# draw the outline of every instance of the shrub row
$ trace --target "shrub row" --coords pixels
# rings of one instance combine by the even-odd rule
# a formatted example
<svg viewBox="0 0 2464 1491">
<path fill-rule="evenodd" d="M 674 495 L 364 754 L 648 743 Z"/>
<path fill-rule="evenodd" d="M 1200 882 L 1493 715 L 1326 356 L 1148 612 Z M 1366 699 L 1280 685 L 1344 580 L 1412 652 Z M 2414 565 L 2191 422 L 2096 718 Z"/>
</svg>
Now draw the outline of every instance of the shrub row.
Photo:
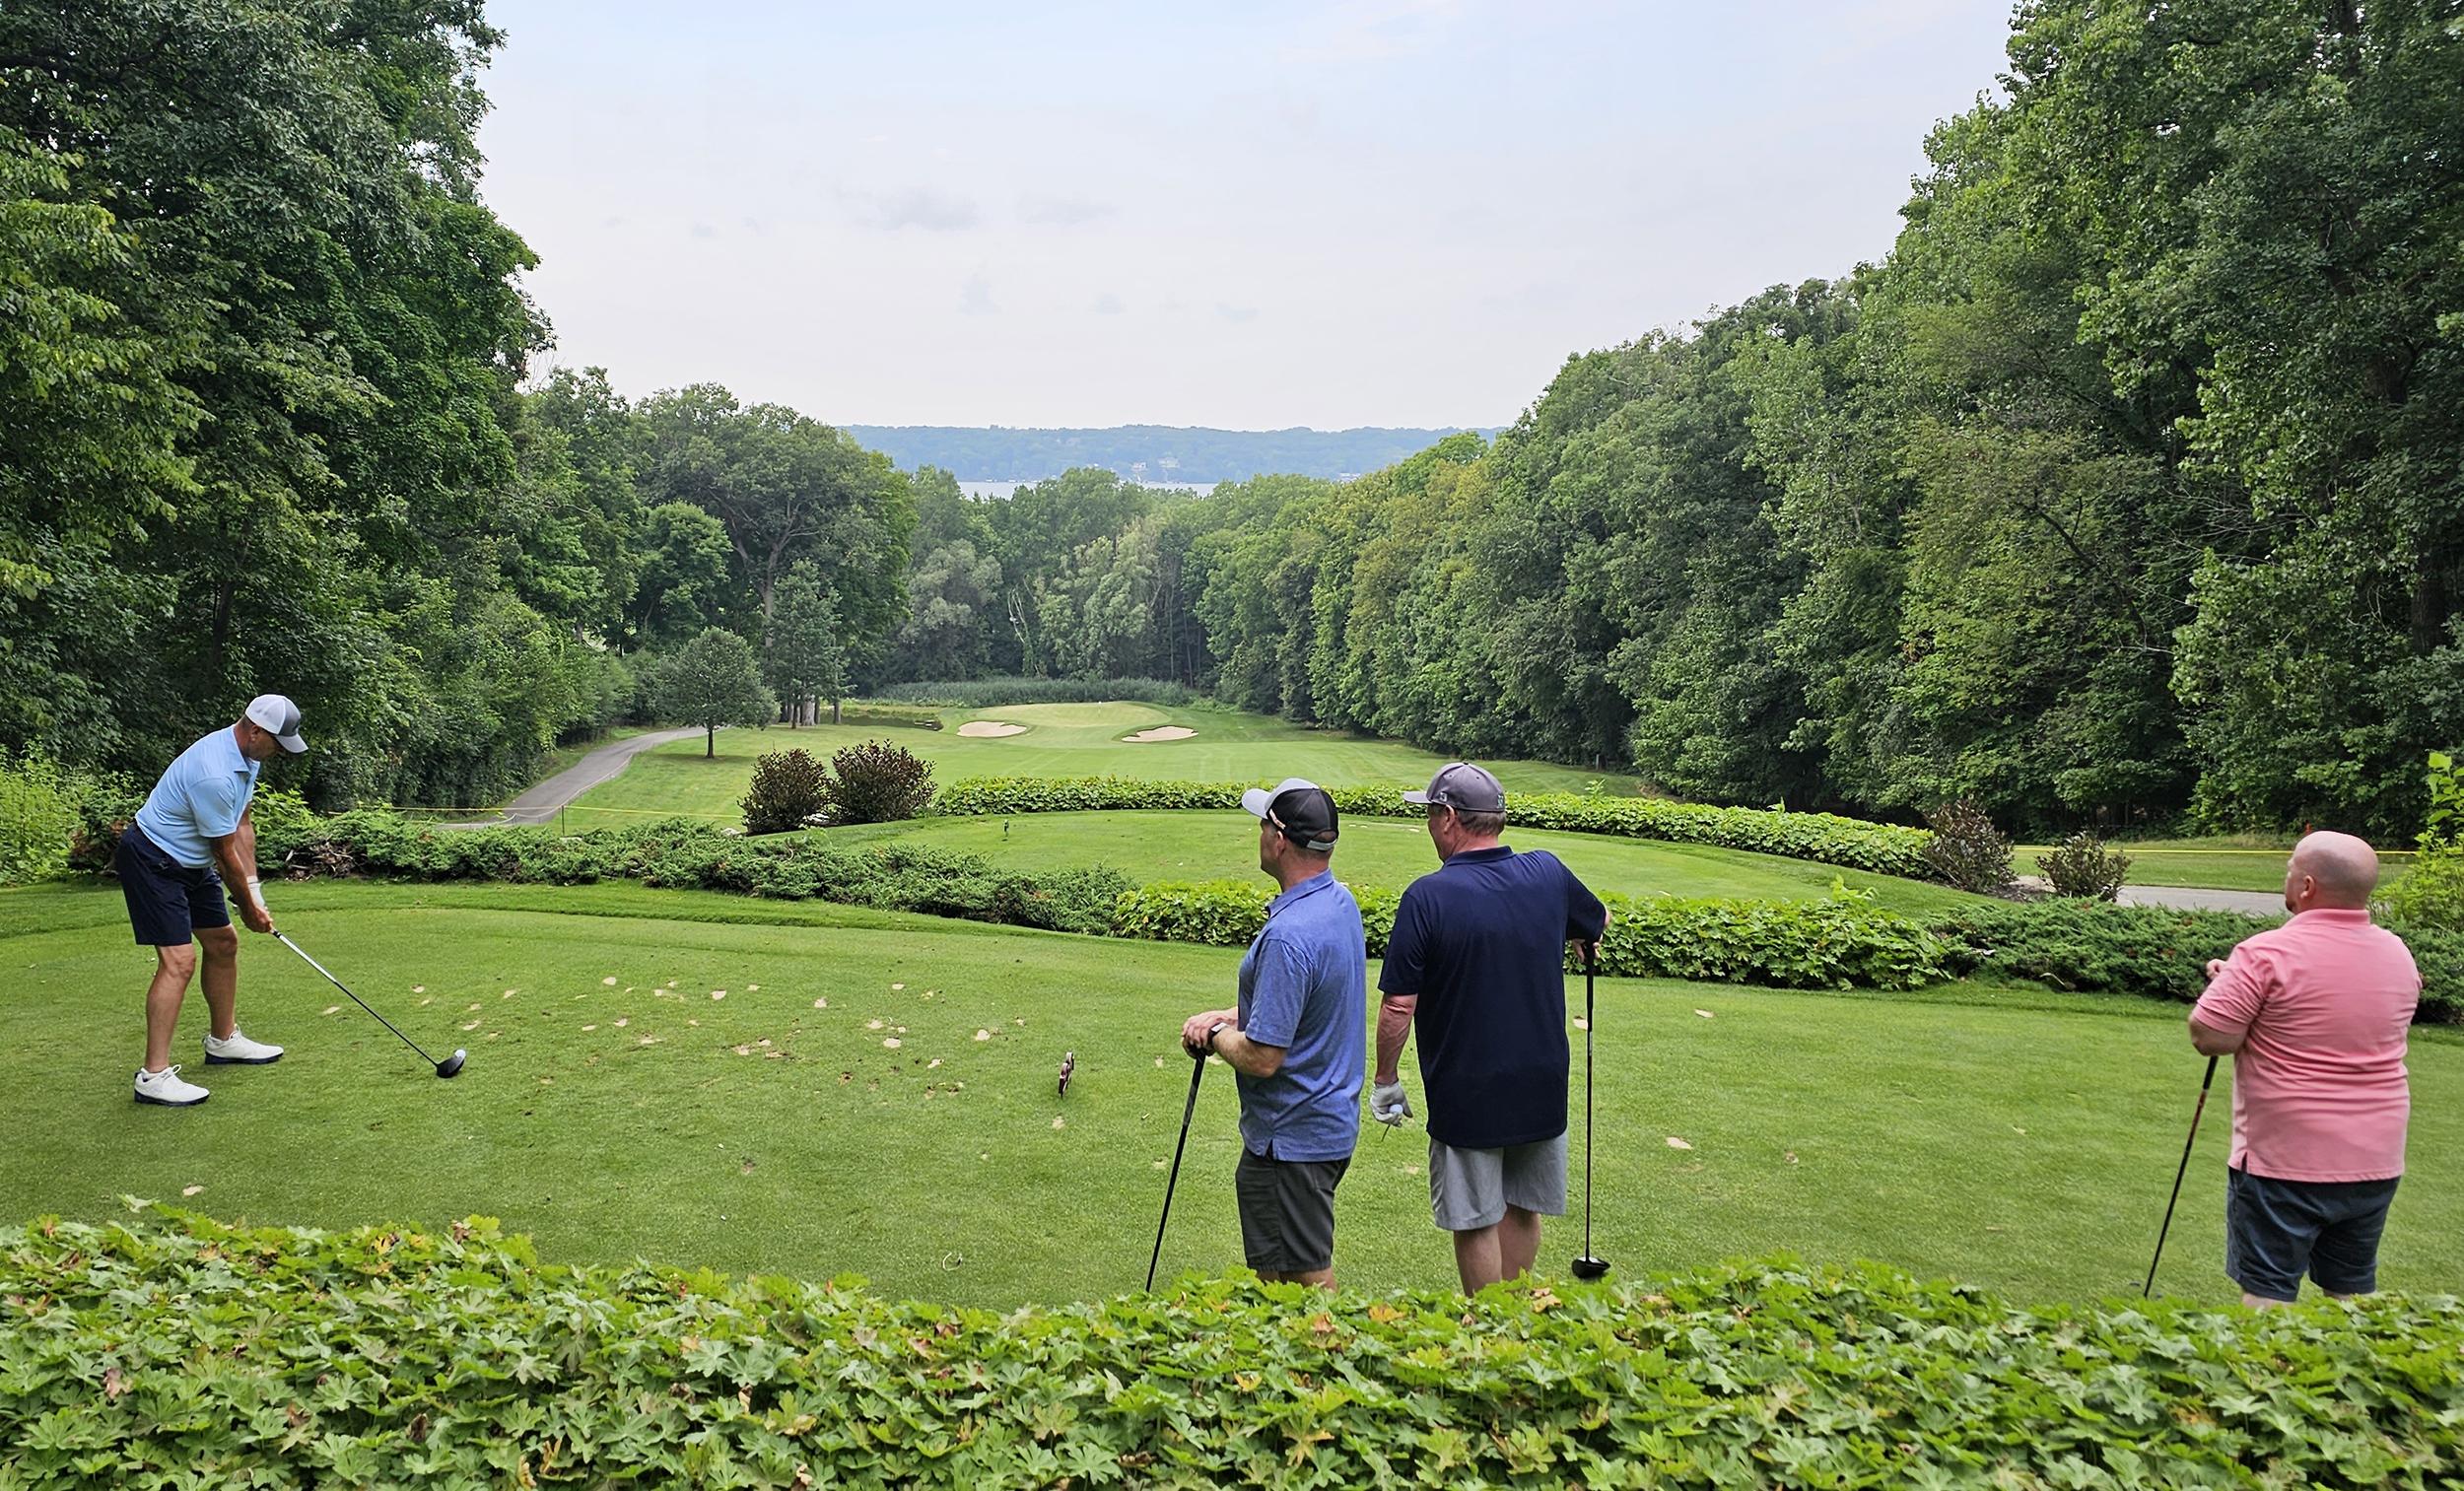
<svg viewBox="0 0 2464 1491">
<path fill-rule="evenodd" d="M 2279 922 L 2229 912 L 2119 906 L 2095 901 L 2044 901 L 2031 903 L 1983 903 L 1928 917 L 1928 926 L 1954 950 L 1950 967 L 1954 976 L 1978 972 L 2038 981 L 2058 988 L 2120 993 L 2186 1003 L 2195 1001 L 2206 984 L 2205 963 L 2225 956 L 2234 944 Z M 2399 927 L 2422 973 L 2425 989 L 2417 1018 L 2424 1023 L 2454 1023 L 2464 1018 L 2464 935 L 2433 928 Z"/>
<path fill-rule="evenodd" d="M 1530 828 L 1699 844 L 1789 856 L 1911 878 L 1932 878 L 1925 856 L 1928 831 L 1823 814 L 1721 807 L 1650 799 L 1578 794 L 1513 793 L 1509 799 L 1511 823 Z M 982 778 L 957 780 L 943 790 L 935 811 L 952 816 L 1073 811 L 1235 808 L 1247 783 L 1161 781 L 1122 778 Z M 1400 787 L 1332 789 L 1340 812 L 1365 816 L 1419 817 L 1421 810 L 1403 802 Z"/>
<path fill-rule="evenodd" d="M 1906 989 L 1947 979 L 1960 949 L 1917 921 L 1850 898 L 1818 902 L 1650 899 L 1641 901 L 1604 894 L 1613 918 L 1599 953 L 1599 972 L 1612 976 L 1665 978 L 1796 988 L 1836 987 Z M 1155 883 L 1122 893 L 1114 921 L 1120 936 L 1244 946 L 1264 923 L 1269 893 L 1252 882 Z M 1356 888 L 1370 956 L 1383 955 L 1401 897 L 1394 892 Z M 1569 951 L 1566 968 L 1578 972 L 1580 965 Z"/>
<path fill-rule="evenodd" d="M 8 1483 L 319 1486 L 682 1484 L 742 1487 L 1350 1486 L 2428 1486 L 2464 1475 L 2464 1305 L 2447 1296 L 2226 1315 L 2169 1305 L 2012 1307 L 1988 1293 L 1869 1265 L 1818 1269 L 1786 1258 L 1632 1283 L 1365 1295 L 1195 1278 L 1168 1293 L 998 1313 L 880 1300 L 852 1280 L 820 1283 L 656 1267 L 543 1265 L 528 1241 L 478 1217 L 443 1232 L 244 1228 L 150 1209 L 121 1225 L 43 1222 L 0 1231 L 0 1442 Z"/>
<path fill-rule="evenodd" d="M 958 681 L 933 681 L 897 684 L 878 690 L 875 697 L 883 700 L 960 709 L 979 710 L 1014 705 L 1135 702 L 1170 707 L 1187 707 L 1195 697 L 1187 687 L 1174 681 L 1141 678 L 1105 680 L 1066 678 L 1000 677 Z"/>
</svg>

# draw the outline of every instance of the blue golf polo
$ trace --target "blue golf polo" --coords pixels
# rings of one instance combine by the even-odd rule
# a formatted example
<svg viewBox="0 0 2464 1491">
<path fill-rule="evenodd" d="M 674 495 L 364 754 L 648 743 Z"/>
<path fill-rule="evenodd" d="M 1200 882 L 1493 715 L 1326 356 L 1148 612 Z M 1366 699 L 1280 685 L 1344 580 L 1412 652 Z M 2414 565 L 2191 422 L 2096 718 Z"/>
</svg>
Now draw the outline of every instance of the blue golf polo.
<svg viewBox="0 0 2464 1491">
<path fill-rule="evenodd" d="M 1287 1161 L 1318 1162 L 1346 1159 L 1355 1151 L 1365 1060 L 1366 983 L 1363 929 L 1358 906 L 1349 890 L 1324 871 L 1284 891 L 1269 904 L 1267 920 L 1243 957 L 1238 981 L 1240 1028 L 1252 1043 L 1285 1049 L 1284 1061 L 1271 1078 L 1235 1073 L 1242 1100 L 1241 1136 L 1249 1152 Z"/>
</svg>

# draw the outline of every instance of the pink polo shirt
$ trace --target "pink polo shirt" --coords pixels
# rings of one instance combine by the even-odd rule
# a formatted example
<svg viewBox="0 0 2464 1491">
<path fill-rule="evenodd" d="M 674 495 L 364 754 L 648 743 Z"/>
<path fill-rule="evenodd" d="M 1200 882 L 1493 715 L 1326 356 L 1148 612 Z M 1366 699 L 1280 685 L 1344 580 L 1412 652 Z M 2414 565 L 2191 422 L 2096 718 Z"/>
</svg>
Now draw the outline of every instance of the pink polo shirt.
<svg viewBox="0 0 2464 1491">
<path fill-rule="evenodd" d="M 2406 1066 L 2407 1034 L 2423 986 L 2413 957 L 2399 936 L 2372 924 L 2365 910 L 2310 910 L 2236 946 L 2193 1009 L 2198 1023 L 2223 1034 L 2247 1033 L 2234 1061 L 2232 1165 L 2258 1177 L 2304 1182 L 2355 1182 L 2401 1176 L 2410 1104 Z"/>
</svg>

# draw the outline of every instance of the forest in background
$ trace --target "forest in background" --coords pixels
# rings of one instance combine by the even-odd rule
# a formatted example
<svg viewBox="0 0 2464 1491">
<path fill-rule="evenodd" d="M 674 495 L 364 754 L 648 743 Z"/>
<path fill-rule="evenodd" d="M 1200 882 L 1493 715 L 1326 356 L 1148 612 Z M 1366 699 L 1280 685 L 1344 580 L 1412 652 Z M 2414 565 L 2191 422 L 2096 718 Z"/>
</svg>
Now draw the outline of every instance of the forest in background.
<svg viewBox="0 0 2464 1491">
<path fill-rule="evenodd" d="M 741 635 L 765 660 L 826 651 L 834 687 L 990 673 L 1178 678 L 1240 706 L 1455 751 L 1628 766 L 1680 796 L 1904 816 L 1964 795 L 2013 823 L 2335 824 L 2389 836 L 2420 825 L 2424 753 L 2464 736 L 2464 6 L 2201 0 L 2121 12 L 2077 0 L 2019 6 L 2001 94 L 1934 130 L 1893 249 L 1872 266 L 1821 266 L 1685 329 L 1577 356 L 1494 442 L 1460 434 L 1349 483 L 1272 475 L 1181 495 L 1079 469 L 993 503 L 968 501 L 945 470 L 904 471 L 840 429 L 703 385 L 627 402 L 595 372 L 526 379 L 548 324 L 518 287 L 531 253 L 478 196 L 479 69 L 498 40 L 475 0 L 109 3 L 0 14 L 0 742 L 85 769 L 145 771 L 261 688 L 294 693 L 316 725 L 307 786 L 318 801 L 488 801 L 521 780 L 551 743 L 642 708 L 647 665 L 714 626 Z"/>
</svg>

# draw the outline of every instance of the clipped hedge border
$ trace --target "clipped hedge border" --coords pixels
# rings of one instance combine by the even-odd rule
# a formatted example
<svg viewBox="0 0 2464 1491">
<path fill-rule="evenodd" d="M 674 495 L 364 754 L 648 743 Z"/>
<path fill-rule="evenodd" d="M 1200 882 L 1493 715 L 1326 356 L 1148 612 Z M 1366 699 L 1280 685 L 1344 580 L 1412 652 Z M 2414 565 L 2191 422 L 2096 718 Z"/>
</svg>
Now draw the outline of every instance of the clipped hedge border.
<svg viewBox="0 0 2464 1491">
<path fill-rule="evenodd" d="M 1603 895 L 1612 919 L 1600 947 L 1600 972 L 1613 976 L 1663 978 L 1794 988 L 1838 987 L 1910 989 L 1947 979 L 1963 950 L 1916 920 L 1851 899 L 1814 902 L 1633 899 L 1610 893 Z M 1155 883 L 1123 892 L 1114 923 L 1121 936 L 1236 946 L 1245 945 L 1264 923 L 1270 893 L 1253 882 Z M 1401 897 L 1394 892 L 1356 888 L 1369 955 L 1383 956 Z M 1566 969 L 1580 971 L 1569 950 Z"/>
<path fill-rule="evenodd" d="M 1785 1258 L 1629 1283 L 1359 1296 L 1230 1278 L 1187 1281 L 1173 1292 L 1004 1313 L 879 1300 L 852 1280 L 818 1283 L 661 1268 L 542 1265 L 529 1242 L 478 1217 L 436 1235 L 393 1226 L 344 1232 L 238 1227 L 139 1204 L 141 1216 L 107 1227 L 50 1221 L 0 1230 L 0 1481 L 42 1484 L 870 1487 L 1578 1485 L 2424 1486 L 2464 1475 L 2464 1308 L 2448 1296 L 2227 1315 L 2168 1305 L 2012 1307 L 1986 1292 L 1867 1265 L 1815 1268 Z"/>
<path fill-rule="evenodd" d="M 1934 877 L 1924 858 L 1931 832 L 1823 813 L 1788 813 L 1769 808 L 1723 808 L 1645 797 L 1590 797 L 1577 792 L 1514 792 L 1507 796 L 1507 821 L 1519 827 L 1714 846 L 1923 880 Z M 1239 781 L 1148 781 L 1132 777 L 968 777 L 944 786 L 932 810 L 952 817 L 1000 813 L 1081 813 L 1162 808 L 1238 808 L 1243 790 L 1266 783 Z M 1418 818 L 1422 811 L 1403 800 L 1402 787 L 1335 787 L 1329 789 L 1337 810 L 1370 818 Z"/>
</svg>

